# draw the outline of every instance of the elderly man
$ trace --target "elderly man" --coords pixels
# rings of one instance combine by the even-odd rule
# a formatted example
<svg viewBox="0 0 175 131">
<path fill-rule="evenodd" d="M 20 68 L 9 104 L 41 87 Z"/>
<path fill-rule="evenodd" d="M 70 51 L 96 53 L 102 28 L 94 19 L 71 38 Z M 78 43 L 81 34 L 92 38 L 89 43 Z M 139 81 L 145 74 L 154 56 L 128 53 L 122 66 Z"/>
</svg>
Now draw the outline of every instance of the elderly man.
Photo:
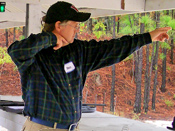
<svg viewBox="0 0 175 131">
<path fill-rule="evenodd" d="M 136 50 L 145 45 L 151 43 L 154 41 L 163 41 L 168 38 L 167 31 L 172 28 L 166 27 L 157 29 L 148 33 L 130 36 L 124 36 L 119 39 L 114 39 L 97 42 L 96 40 L 84 41 L 74 39 L 75 35 L 79 30 L 79 22 L 83 22 L 89 19 L 90 13 L 79 12 L 75 6 L 67 2 L 59 1 L 51 6 L 48 10 L 45 19 L 44 17 L 45 24 L 42 33 L 36 34 L 37 35 L 32 34 L 26 39 L 14 42 L 8 49 L 9 54 L 17 66 L 21 76 L 22 92 L 23 93 L 22 97 L 25 103 L 23 114 L 29 118 L 26 121 L 22 130 L 25 131 L 67 131 L 78 130 L 78 123 L 81 117 L 82 93 L 87 74 L 91 71 L 120 62 Z"/>
</svg>

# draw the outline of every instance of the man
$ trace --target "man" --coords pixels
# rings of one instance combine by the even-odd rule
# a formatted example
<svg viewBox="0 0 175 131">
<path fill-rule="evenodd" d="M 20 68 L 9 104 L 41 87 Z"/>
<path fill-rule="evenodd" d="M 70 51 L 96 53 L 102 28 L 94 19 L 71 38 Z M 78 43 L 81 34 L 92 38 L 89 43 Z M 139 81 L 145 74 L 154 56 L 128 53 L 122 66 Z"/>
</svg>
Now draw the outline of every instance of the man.
<svg viewBox="0 0 175 131">
<path fill-rule="evenodd" d="M 175 116 L 172 123 L 172 127 L 167 127 L 167 129 L 175 131 Z"/>
<path fill-rule="evenodd" d="M 22 97 L 25 103 L 24 112 L 23 110 L 24 115 L 29 117 L 24 125 L 23 130 L 28 131 L 45 131 L 49 130 L 59 131 L 78 130 L 78 123 L 81 117 L 82 91 L 88 72 L 117 63 L 121 61 L 142 46 L 150 43 L 153 41 L 163 41 L 168 38 L 167 31 L 171 29 L 169 27 L 157 29 L 149 33 L 131 36 L 125 36 L 119 39 L 115 39 L 98 42 L 94 40 L 89 41 L 83 41 L 74 39 L 75 35 L 79 28 L 78 24 L 89 19 L 91 13 L 83 13 L 78 11 L 72 4 L 64 2 L 57 2 L 48 9 L 45 19 L 45 25 L 42 33 L 36 35 L 32 34 L 26 39 L 14 42 L 8 49 L 9 54 L 17 66 L 21 76 L 22 90 L 23 94 Z"/>
</svg>

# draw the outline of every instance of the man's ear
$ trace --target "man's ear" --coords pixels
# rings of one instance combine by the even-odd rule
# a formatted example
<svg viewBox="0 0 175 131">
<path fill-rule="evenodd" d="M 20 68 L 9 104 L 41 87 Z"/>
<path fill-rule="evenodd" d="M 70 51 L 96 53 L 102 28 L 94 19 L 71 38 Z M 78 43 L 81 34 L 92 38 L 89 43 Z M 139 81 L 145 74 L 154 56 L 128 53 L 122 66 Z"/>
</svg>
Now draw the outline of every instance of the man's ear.
<svg viewBox="0 0 175 131">
<path fill-rule="evenodd" d="M 60 30 L 60 26 L 61 28 L 60 23 L 62 22 L 58 21 L 55 23 L 55 30 L 59 32 Z"/>
</svg>

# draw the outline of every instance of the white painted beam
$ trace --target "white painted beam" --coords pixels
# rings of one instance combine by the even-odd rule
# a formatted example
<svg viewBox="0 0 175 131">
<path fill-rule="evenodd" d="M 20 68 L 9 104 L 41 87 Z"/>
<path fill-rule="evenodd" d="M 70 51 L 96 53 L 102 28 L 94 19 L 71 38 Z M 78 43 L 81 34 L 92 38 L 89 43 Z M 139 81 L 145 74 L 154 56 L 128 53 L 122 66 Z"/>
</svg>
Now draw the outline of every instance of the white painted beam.
<svg viewBox="0 0 175 131">
<path fill-rule="evenodd" d="M 87 0 L 89 1 L 85 0 L 78 0 L 80 1 L 74 0 L 64 0 L 73 4 L 78 8 L 92 8 L 103 9 L 108 10 L 106 9 L 115 10 L 121 10 L 121 0 Z"/>
<path fill-rule="evenodd" d="M 4 12 L 6 13 L 1 13 L 0 16 L 0 21 L 8 21 L 21 22 L 25 22 L 25 18 L 26 14 L 24 13 L 13 13 L 15 12 L 10 13 L 6 12 L 8 13 Z"/>
<path fill-rule="evenodd" d="M 5 0 L 5 2 L 17 3 L 21 3 L 28 4 L 26 3 L 33 4 L 37 4 L 41 3 L 50 4 L 54 3 L 58 1 L 62 1 L 60 0 Z"/>
<path fill-rule="evenodd" d="M 30 33 L 36 34 L 41 32 L 41 15 L 42 17 L 41 10 L 41 5 L 39 4 L 29 4 L 29 19 L 28 23 L 29 21 L 28 30 L 28 35 L 32 34 Z"/>
<path fill-rule="evenodd" d="M 0 29 L 4 29 L 16 27 L 24 26 L 25 24 L 25 22 L 14 22 L 8 21 L 4 22 L 0 21 Z"/>
<path fill-rule="evenodd" d="M 120 10 L 121 8 L 121 0 L 107 0 L 109 1 L 103 0 L 78 0 L 79 1 L 75 0 L 63 0 L 73 4 L 77 7 L 85 7 L 92 8 L 105 9 Z M 58 1 L 63 1 L 61 0 L 26 0 L 28 1 L 24 0 L 6 0 L 7 4 L 8 2 L 13 3 L 19 3 L 28 4 L 26 3 L 33 4 L 45 4 L 52 5 L 52 4 L 57 2 Z"/>
<path fill-rule="evenodd" d="M 145 7 L 145 11 L 151 11 L 166 10 L 175 9 L 175 0 L 146 0 Z"/>
<path fill-rule="evenodd" d="M 124 10 L 129 11 L 142 11 L 140 12 L 144 11 L 145 7 L 145 0 L 125 0 L 125 6 Z M 155 0 L 151 0 L 153 1 Z"/>
<path fill-rule="evenodd" d="M 128 11 L 114 10 L 110 10 L 96 9 L 80 9 L 80 11 L 84 12 L 88 12 L 92 13 L 91 17 L 93 18 L 97 17 L 112 16 L 117 15 L 128 14 L 132 14 L 136 12 L 137 11 Z"/>
<path fill-rule="evenodd" d="M 11 13 L 15 12 L 20 13 L 24 13 L 26 10 L 26 6 L 25 5 L 27 4 L 21 3 L 15 3 L 7 2 L 5 7 L 6 9 L 5 13 L 6 12 L 11 12 Z"/>
</svg>

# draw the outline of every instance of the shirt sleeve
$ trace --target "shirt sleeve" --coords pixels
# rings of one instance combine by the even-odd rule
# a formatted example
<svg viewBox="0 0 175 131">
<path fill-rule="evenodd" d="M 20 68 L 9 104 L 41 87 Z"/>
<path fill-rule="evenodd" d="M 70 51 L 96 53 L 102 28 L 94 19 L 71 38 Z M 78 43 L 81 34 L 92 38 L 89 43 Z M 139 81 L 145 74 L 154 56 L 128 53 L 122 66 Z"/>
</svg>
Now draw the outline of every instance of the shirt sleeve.
<svg viewBox="0 0 175 131">
<path fill-rule="evenodd" d="M 35 56 L 38 52 L 51 46 L 55 46 L 57 41 L 57 40 L 56 36 L 52 33 L 47 32 L 43 32 L 36 35 L 32 34 L 26 39 L 20 41 L 16 41 L 10 45 L 8 49 L 7 48 L 8 53 L 11 57 L 14 62 L 17 66 L 20 72 L 24 70 L 32 64 L 35 60 Z"/>
<path fill-rule="evenodd" d="M 151 43 L 152 43 L 151 37 L 149 33 L 146 33 L 137 35 L 129 36 L 124 36 L 118 39 L 114 39 L 102 41 L 96 42 L 98 41 L 92 40 L 88 42 L 87 41 L 82 44 L 84 52 L 83 53 L 84 55 L 83 60 L 84 58 L 83 66 L 84 70 L 88 71 L 87 72 L 95 70 L 106 66 L 110 66 L 121 61 L 127 57 L 135 51 L 144 45 Z"/>
</svg>

